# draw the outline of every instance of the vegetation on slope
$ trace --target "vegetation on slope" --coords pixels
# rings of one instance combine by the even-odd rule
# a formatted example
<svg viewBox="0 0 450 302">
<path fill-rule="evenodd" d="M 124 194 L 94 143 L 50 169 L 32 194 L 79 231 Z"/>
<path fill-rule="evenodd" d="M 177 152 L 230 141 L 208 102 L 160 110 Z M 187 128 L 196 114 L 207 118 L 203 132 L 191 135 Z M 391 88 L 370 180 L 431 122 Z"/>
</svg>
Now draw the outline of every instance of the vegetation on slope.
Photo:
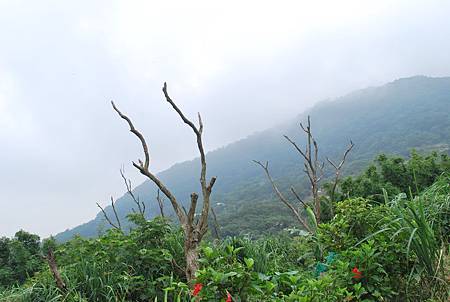
<svg viewBox="0 0 450 302">
<path fill-rule="evenodd" d="M 376 154 L 385 153 L 405 156 L 413 147 L 422 152 L 433 150 L 448 153 L 450 149 L 450 120 L 447 115 L 450 110 L 450 78 L 413 77 L 395 81 L 384 86 L 358 91 L 333 101 L 321 103 L 292 121 L 278 127 L 259 133 L 220 149 L 207 154 L 208 167 L 211 175 L 217 175 L 218 179 L 212 197 L 213 205 L 226 235 L 275 233 L 294 223 L 287 212 L 276 201 L 264 176 L 252 160 L 270 161 L 272 174 L 283 189 L 293 184 L 299 192 L 309 192 L 306 180 L 302 170 L 302 164 L 297 155 L 281 136 L 285 133 L 294 139 L 302 136 L 297 122 L 304 121 L 308 113 L 312 118 L 312 124 L 322 155 L 335 159 L 340 157 L 349 139 L 353 140 L 355 147 L 349 157 L 343 175 L 358 174 Z M 194 160 L 175 165 L 171 168 L 158 174 L 159 178 L 169 187 L 180 200 L 187 200 L 191 193 L 199 189 L 196 174 L 200 164 L 198 160 Z M 84 237 L 94 237 L 108 227 L 101 212 L 95 219 L 85 224 L 57 235 L 58 241 L 65 241 L 78 234 Z M 159 214 L 159 209 L 155 202 L 156 188 L 147 181 L 135 189 L 135 194 L 140 196 L 141 200 L 146 202 L 149 218 Z M 116 207 L 125 226 L 127 216 L 134 204 L 128 194 L 117 200 Z M 105 210 L 112 215 L 111 207 Z M 170 208 L 168 202 L 166 208 Z"/>
<path fill-rule="evenodd" d="M 288 229 L 276 236 L 263 236 L 256 240 L 245 237 L 228 237 L 222 240 L 212 239 L 202 243 L 200 265 L 194 284 L 187 284 L 184 273 L 183 236 L 179 228 L 161 217 L 146 221 L 139 213 L 128 217 L 137 226 L 128 234 L 114 228 L 96 239 L 76 238 L 54 247 L 60 271 L 66 286 L 64 290 L 58 288 L 50 271 L 41 259 L 37 266 L 32 265 L 40 253 L 35 236 L 22 232 L 11 240 L 5 239 L 0 260 L 9 271 L 25 271 L 26 281 L 23 274 L 0 276 L 0 280 L 10 280 L 0 292 L 0 301 L 183 301 L 447 301 L 450 293 L 449 273 L 450 267 L 449 245 L 450 205 L 450 161 L 448 156 L 435 154 L 423 156 L 413 152 L 410 160 L 382 155 L 377 157 L 375 169 L 371 166 L 358 176 L 346 179 L 339 187 L 340 197 L 335 206 L 335 215 L 319 225 L 315 234 L 308 235 L 295 228 Z M 10 261 L 23 253 L 14 247 L 18 242 L 30 250 L 21 266 L 34 269 L 27 271 L 17 269 L 17 262 Z M 53 245 L 48 241 L 43 250 Z"/>
</svg>

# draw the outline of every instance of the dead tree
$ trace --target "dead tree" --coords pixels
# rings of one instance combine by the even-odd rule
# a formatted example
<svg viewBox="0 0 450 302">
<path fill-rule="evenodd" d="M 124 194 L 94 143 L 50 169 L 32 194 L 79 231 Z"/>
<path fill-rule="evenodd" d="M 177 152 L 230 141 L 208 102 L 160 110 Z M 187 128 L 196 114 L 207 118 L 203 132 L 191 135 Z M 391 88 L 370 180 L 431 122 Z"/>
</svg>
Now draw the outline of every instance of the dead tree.
<svg viewBox="0 0 450 302">
<path fill-rule="evenodd" d="M 63 292 L 67 291 L 66 290 L 66 285 L 63 280 L 58 269 L 55 256 L 52 249 L 50 248 L 47 253 L 45 257 L 49 266 L 50 270 L 52 273 L 55 280 L 57 287 Z"/>
<path fill-rule="evenodd" d="M 320 161 L 319 156 L 319 150 L 317 142 L 312 133 L 310 116 L 308 116 L 306 128 L 301 122 L 300 127 L 306 135 L 306 145 L 304 150 L 301 149 L 296 142 L 295 142 L 286 135 L 283 137 L 291 144 L 292 144 L 303 160 L 304 171 L 308 178 L 310 184 L 312 200 L 312 211 L 318 224 L 320 222 L 321 214 L 321 199 L 319 194 L 320 184 L 324 174 L 324 162 Z M 264 166 L 261 162 L 255 161 L 258 165 L 262 167 L 267 177 L 279 199 L 288 207 L 303 227 L 310 232 L 312 232 L 311 227 L 303 217 L 299 207 L 295 207 L 281 192 L 270 175 L 267 161 Z M 332 189 L 332 199 L 334 199 L 335 190 L 340 176 L 341 170 L 348 154 L 354 146 L 352 142 L 346 151 L 340 163 L 337 165 L 327 158 L 328 162 L 335 168 L 335 182 Z M 291 191 L 297 200 L 305 209 L 309 206 L 302 200 L 292 186 Z"/>
<path fill-rule="evenodd" d="M 96 203 L 102 212 L 104 217 L 106 220 L 111 226 L 112 227 L 118 230 L 122 230 L 122 228 L 121 223 L 116 210 L 113 197 L 111 197 L 111 205 L 116 221 L 116 223 L 113 223 L 102 206 L 101 207 L 99 203 Z"/>
<path fill-rule="evenodd" d="M 184 249 L 186 264 L 185 274 L 188 281 L 192 281 L 198 268 L 198 263 L 199 253 L 198 248 L 200 243 L 208 228 L 208 216 L 210 209 L 210 196 L 217 177 L 212 177 L 208 183 L 206 179 L 206 159 L 202 140 L 203 124 L 200 114 L 198 114 L 198 127 L 187 118 L 168 95 L 166 82 L 164 83 L 163 92 L 166 100 L 177 113 L 184 123 L 190 127 L 194 133 L 196 137 L 197 146 L 200 154 L 201 169 L 200 174 L 200 181 L 202 193 L 202 202 L 203 200 L 202 210 L 197 221 L 195 218 L 195 214 L 197 203 L 199 196 L 197 193 L 192 193 L 190 197 L 190 206 L 187 213 L 169 189 L 160 181 L 158 177 L 149 170 L 150 158 L 148 147 L 144 137 L 134 126 L 131 120 L 117 108 L 112 101 L 112 106 L 119 116 L 126 121 L 132 133 L 139 139 L 143 149 L 144 155 L 144 161 L 138 159 L 138 163 L 132 162 L 133 166 L 138 169 L 141 173 L 152 181 L 163 193 L 169 200 L 184 232 Z"/>
<path fill-rule="evenodd" d="M 306 127 L 300 122 L 300 126 L 307 136 L 306 147 L 304 151 L 292 140 L 286 135 L 284 136 L 294 147 L 299 153 L 304 160 L 304 171 L 308 177 L 311 186 L 311 190 L 313 201 L 313 211 L 316 218 L 317 223 L 321 222 L 320 221 L 321 209 L 321 202 L 319 194 L 319 183 L 323 176 L 324 162 L 321 162 L 318 157 L 318 151 L 319 153 L 318 145 L 312 133 L 311 128 L 310 116 L 308 116 L 308 123 Z"/>
<path fill-rule="evenodd" d="M 354 146 L 353 142 L 350 139 L 350 144 L 345 151 L 341 160 L 338 165 L 335 163 L 327 157 L 327 160 L 330 165 L 335 169 L 335 176 L 330 193 L 330 197 L 331 209 L 333 209 L 333 204 L 335 201 L 335 194 L 336 190 L 339 180 L 341 174 L 341 170 L 346 160 L 347 155 L 348 155 Z"/>
</svg>

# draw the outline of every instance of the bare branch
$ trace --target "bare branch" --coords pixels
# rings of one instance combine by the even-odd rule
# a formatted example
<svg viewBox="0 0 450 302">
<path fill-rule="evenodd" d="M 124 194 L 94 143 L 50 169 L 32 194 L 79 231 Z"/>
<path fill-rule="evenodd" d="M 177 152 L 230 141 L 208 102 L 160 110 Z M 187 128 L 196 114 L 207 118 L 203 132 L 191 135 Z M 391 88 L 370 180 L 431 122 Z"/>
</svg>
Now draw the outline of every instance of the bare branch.
<svg viewBox="0 0 450 302">
<path fill-rule="evenodd" d="M 306 153 L 301 150 L 296 143 L 292 140 L 286 135 L 284 135 L 284 138 L 289 141 L 302 156 L 306 161 L 308 157 L 307 157 Z"/>
<path fill-rule="evenodd" d="M 200 134 L 200 133 L 196 126 L 188 119 L 185 116 L 175 103 L 173 101 L 168 94 L 167 89 L 167 85 L 168 84 L 164 83 L 162 90 L 166 99 L 166 100 L 173 108 L 176 111 L 183 121 L 185 123 L 192 129 L 197 136 L 201 135 Z"/>
<path fill-rule="evenodd" d="M 199 122 L 199 129 L 187 118 L 173 101 L 169 95 L 167 91 L 167 85 L 165 82 L 162 90 L 167 101 L 178 114 L 185 124 L 186 124 L 192 129 L 196 136 L 197 140 L 197 146 L 200 154 L 201 168 L 200 181 L 202 190 L 203 202 L 203 206 L 200 218 L 198 224 L 198 231 L 203 234 L 207 227 L 207 220 L 209 211 L 210 203 L 209 201 L 212 187 L 215 181 L 215 177 L 212 178 L 209 187 L 206 183 L 206 159 L 202 141 L 203 123 L 200 114 L 198 114 Z"/>
<path fill-rule="evenodd" d="M 162 196 L 161 198 L 160 193 L 160 189 L 158 189 L 157 192 L 157 196 L 156 198 L 159 206 L 161 217 L 165 217 L 163 208 L 164 208 Z"/>
<path fill-rule="evenodd" d="M 122 169 L 120 169 L 120 173 L 122 178 L 123 179 L 128 193 L 132 198 L 134 202 L 138 207 L 138 210 L 141 215 L 145 216 L 145 205 L 142 201 L 142 206 L 141 203 L 139 200 L 139 197 L 136 197 L 133 192 L 132 187 L 131 180 L 127 179 L 124 174 L 124 170 Z"/>
<path fill-rule="evenodd" d="M 295 190 L 294 187 L 291 186 L 290 191 L 291 189 L 291 191 L 299 202 L 306 208 L 307 206 L 305 202 L 301 199 Z"/>
<path fill-rule="evenodd" d="M 339 169 L 337 165 L 331 160 L 327 157 L 326 158 L 326 159 L 330 165 L 332 165 L 335 170 L 338 170 Z"/>
<path fill-rule="evenodd" d="M 102 212 L 104 216 L 104 217 L 111 226 L 116 229 L 121 230 L 121 226 L 119 225 L 114 224 L 111 220 L 102 206 L 101 207 L 99 203 L 96 203 L 98 207 L 99 207 Z M 115 211 L 115 208 L 112 209 Z M 120 221 L 119 222 L 120 224 Z"/>
<path fill-rule="evenodd" d="M 331 204 L 331 208 L 332 210 L 333 203 L 335 200 L 335 194 L 336 190 L 339 180 L 342 168 L 345 163 L 348 154 L 350 153 L 354 146 L 353 142 L 350 139 L 350 143 L 349 145 L 345 151 L 341 160 L 339 164 L 336 164 L 331 160 L 327 157 L 327 161 L 334 167 L 335 171 L 335 177 L 332 188 L 330 194 Z"/>
<path fill-rule="evenodd" d="M 191 194 L 191 199 L 190 208 L 188 213 L 187 220 L 190 225 L 193 225 L 193 223 L 195 215 L 196 207 L 198 199 L 198 194 L 194 193 Z"/>
<path fill-rule="evenodd" d="M 312 231 L 306 220 L 303 219 L 300 214 L 290 202 L 285 197 L 278 188 L 270 174 L 268 167 L 268 161 L 264 166 L 260 161 L 252 160 L 263 169 L 268 179 L 271 184 L 274 191 L 278 197 L 291 211 L 295 216 L 298 221 L 305 227 L 305 229 L 312 233 Z"/>
<path fill-rule="evenodd" d="M 118 218 L 118 214 L 116 210 L 114 200 L 112 196 L 111 197 L 111 204 L 113 211 L 114 214 L 117 222 L 117 224 L 119 227 L 119 229 L 122 229 L 119 217 Z"/>
<path fill-rule="evenodd" d="M 150 162 L 150 158 L 148 149 L 147 144 L 144 137 L 143 136 L 138 130 L 136 130 L 132 122 L 126 115 L 122 114 L 119 110 L 115 105 L 113 101 L 111 101 L 112 106 L 115 111 L 119 114 L 119 116 L 127 122 L 130 128 L 130 131 L 138 137 L 141 142 L 143 149 L 145 157 L 145 162 L 143 165 L 140 159 L 139 161 L 144 169 L 148 169 L 149 167 Z"/>
<path fill-rule="evenodd" d="M 217 219 L 217 216 L 213 207 L 210 208 L 213 218 L 214 224 L 214 228 L 216 236 L 216 238 L 220 240 L 220 234 L 219 229 L 220 231 L 220 226 Z"/>
<path fill-rule="evenodd" d="M 142 215 L 145 217 L 146 206 L 144 202 L 141 202 L 142 208 Z M 139 199 L 138 197 L 138 201 L 139 203 Z"/>
<path fill-rule="evenodd" d="M 210 194 L 211 192 L 213 187 L 216 181 L 216 177 L 212 177 L 210 180 L 210 182 L 207 188 L 207 190 Z"/>
<path fill-rule="evenodd" d="M 198 112 L 199 128 L 199 133 L 202 134 L 203 130 L 203 125 L 201 116 L 199 112 Z"/>
<path fill-rule="evenodd" d="M 139 159 L 139 164 L 132 162 L 133 166 L 137 168 L 140 172 L 154 182 L 157 186 L 166 196 L 170 201 L 179 220 L 182 225 L 185 223 L 186 216 L 184 214 L 175 197 L 169 190 L 154 174 L 149 171 L 149 153 L 147 145 L 145 140 L 142 134 L 137 130 L 135 128 L 130 119 L 124 114 L 122 114 L 112 101 L 112 106 L 122 119 L 126 120 L 130 127 L 130 131 L 138 137 L 141 142 L 144 151 L 145 157 L 145 164 Z"/>
<path fill-rule="evenodd" d="M 327 161 L 337 170 L 341 169 L 345 162 L 347 156 L 350 152 L 354 146 L 354 144 L 350 139 L 350 143 L 349 145 L 345 151 L 343 156 L 339 164 L 340 165 L 337 165 L 327 157 Z"/>
</svg>

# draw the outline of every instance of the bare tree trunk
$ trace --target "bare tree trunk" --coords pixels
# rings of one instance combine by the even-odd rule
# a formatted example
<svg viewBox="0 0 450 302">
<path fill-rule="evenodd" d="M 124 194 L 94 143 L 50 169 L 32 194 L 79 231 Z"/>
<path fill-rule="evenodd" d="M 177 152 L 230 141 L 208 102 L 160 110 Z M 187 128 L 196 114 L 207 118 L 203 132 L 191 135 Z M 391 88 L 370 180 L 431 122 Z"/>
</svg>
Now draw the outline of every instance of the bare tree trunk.
<svg viewBox="0 0 450 302">
<path fill-rule="evenodd" d="M 66 286 L 59 272 L 54 254 L 52 250 L 50 249 L 49 248 L 46 258 L 50 269 L 54 277 L 57 286 L 62 292 L 66 291 Z"/>
<path fill-rule="evenodd" d="M 199 243 L 193 238 L 187 238 L 185 239 L 184 248 L 185 252 L 186 268 L 185 272 L 186 274 L 187 280 L 191 280 L 195 279 L 195 274 L 199 267 L 198 262 L 199 257 L 198 246 Z"/>
</svg>

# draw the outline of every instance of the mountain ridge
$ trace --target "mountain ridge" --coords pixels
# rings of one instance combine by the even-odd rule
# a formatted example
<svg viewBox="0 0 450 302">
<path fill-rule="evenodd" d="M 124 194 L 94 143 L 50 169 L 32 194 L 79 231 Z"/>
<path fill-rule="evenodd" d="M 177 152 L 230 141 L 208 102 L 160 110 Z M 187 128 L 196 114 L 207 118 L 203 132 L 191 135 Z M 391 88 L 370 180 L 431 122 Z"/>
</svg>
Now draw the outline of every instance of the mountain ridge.
<svg viewBox="0 0 450 302">
<path fill-rule="evenodd" d="M 277 126 L 253 134 L 207 153 L 208 174 L 218 176 L 213 198 L 215 204 L 219 203 L 227 205 L 217 209 L 221 222 L 245 220 L 245 215 L 240 215 L 256 205 L 284 214 L 280 226 L 268 228 L 274 230 L 289 224 L 291 220 L 288 213 L 274 201 L 273 195 L 262 173 L 251 161 L 255 159 L 270 162 L 273 176 L 284 186 L 295 185 L 304 192 L 307 185 L 301 170 L 301 161 L 281 135 L 287 134 L 300 142 L 299 138 L 303 138 L 298 126 L 298 121 L 304 121 L 307 115 L 311 115 L 313 131 L 318 141 L 323 155 L 338 158 L 351 138 L 357 145 L 349 158 L 348 164 L 344 172 L 358 172 L 378 153 L 384 153 L 405 155 L 412 148 L 425 149 L 435 145 L 447 153 L 449 149 L 450 134 L 450 77 L 437 77 L 415 76 L 399 79 L 381 86 L 361 89 L 331 100 L 321 101 L 309 109 L 297 115 L 295 119 L 281 123 Z M 176 164 L 157 174 L 180 200 L 187 200 L 191 191 L 198 191 L 198 158 Z M 77 234 L 87 237 L 97 236 L 99 230 L 106 227 L 101 211 L 93 220 L 56 235 L 57 240 L 64 241 Z M 158 214 L 157 206 L 154 200 L 156 189 L 153 185 L 146 181 L 135 188 L 135 193 L 145 200 L 151 217 Z M 116 207 L 122 220 L 131 211 L 132 201 L 126 194 L 117 200 Z M 230 226 L 225 233 L 230 234 L 242 233 L 240 229 Z M 251 217 L 265 215 L 264 211 L 258 214 L 251 210 Z M 275 224 L 279 223 L 267 216 L 265 221 Z M 256 228 L 249 226 L 243 229 L 251 233 Z M 111 207 L 105 210 L 111 215 Z M 166 208 L 170 210 L 170 204 L 166 203 Z"/>
</svg>

